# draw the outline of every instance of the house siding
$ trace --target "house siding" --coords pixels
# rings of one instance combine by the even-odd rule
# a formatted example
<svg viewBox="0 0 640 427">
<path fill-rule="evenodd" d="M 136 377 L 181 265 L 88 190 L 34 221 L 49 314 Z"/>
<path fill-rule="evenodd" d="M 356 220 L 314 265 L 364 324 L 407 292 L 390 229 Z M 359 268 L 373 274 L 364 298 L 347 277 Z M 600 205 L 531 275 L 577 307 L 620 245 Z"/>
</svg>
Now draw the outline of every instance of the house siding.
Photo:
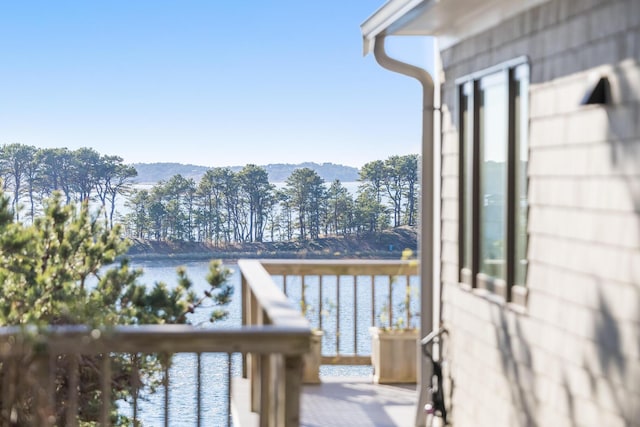
<svg viewBox="0 0 640 427">
<path fill-rule="evenodd" d="M 512 18 L 491 29 L 440 52 L 445 76 L 442 86 L 442 109 L 441 278 L 444 290 L 443 319 L 450 332 L 449 347 L 453 422 L 455 426 L 640 426 L 640 63 L 640 0 L 553 0 Z M 484 291 L 466 289 L 458 283 L 458 181 L 459 147 L 456 79 L 525 54 L 530 63 L 529 194 L 528 299 L 523 307 L 503 303 Z M 580 106 L 581 98 L 601 74 L 609 77 L 614 101 L 612 106 Z"/>
</svg>

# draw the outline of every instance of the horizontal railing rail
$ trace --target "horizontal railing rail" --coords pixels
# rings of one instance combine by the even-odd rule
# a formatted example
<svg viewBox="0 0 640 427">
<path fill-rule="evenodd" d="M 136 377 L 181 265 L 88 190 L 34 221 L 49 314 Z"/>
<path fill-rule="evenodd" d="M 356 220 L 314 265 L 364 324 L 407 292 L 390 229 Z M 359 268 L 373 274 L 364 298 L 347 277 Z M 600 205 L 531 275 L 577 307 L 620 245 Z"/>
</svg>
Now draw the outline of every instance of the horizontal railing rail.
<svg viewBox="0 0 640 427">
<path fill-rule="evenodd" d="M 386 275 L 394 276 L 413 275 L 418 275 L 418 263 L 414 260 L 301 260 L 290 259 L 286 260 L 261 260 L 261 264 L 269 274 L 276 275 Z"/>
<path fill-rule="evenodd" d="M 211 352 L 267 354 L 271 353 L 292 354 L 305 354 L 308 344 L 308 328 L 273 326 L 233 328 L 225 329 L 198 329 L 188 325 L 141 325 L 139 326 L 117 326 L 110 328 L 91 329 L 85 326 L 61 326 L 38 329 L 32 328 L 8 327 L 0 328 L 0 357 L 17 356 L 39 351 L 55 354 L 63 354 L 72 353 L 86 355 L 93 355 L 111 352 L 116 353 L 198 353 Z"/>
</svg>

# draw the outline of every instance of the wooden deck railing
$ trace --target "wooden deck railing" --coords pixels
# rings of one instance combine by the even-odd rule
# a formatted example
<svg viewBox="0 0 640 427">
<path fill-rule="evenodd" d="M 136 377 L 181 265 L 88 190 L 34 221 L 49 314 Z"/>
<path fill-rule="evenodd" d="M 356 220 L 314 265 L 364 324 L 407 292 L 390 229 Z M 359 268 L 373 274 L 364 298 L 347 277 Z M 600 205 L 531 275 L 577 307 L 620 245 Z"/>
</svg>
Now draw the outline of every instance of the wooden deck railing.
<svg viewBox="0 0 640 427">
<path fill-rule="evenodd" d="M 100 383 L 95 392 L 100 404 L 96 418 L 101 426 L 111 425 L 113 365 L 114 357 L 126 355 L 133 360 L 146 354 L 174 355 L 180 353 L 194 353 L 198 361 L 194 373 L 196 393 L 194 405 L 196 425 L 201 425 L 204 413 L 210 404 L 203 396 L 203 388 L 220 388 L 220 384 L 206 384 L 207 377 L 202 374 L 201 358 L 210 353 L 226 354 L 228 388 L 226 396 L 226 423 L 230 424 L 232 354 L 241 353 L 243 374 L 250 382 L 250 409 L 258 414 L 260 426 L 298 426 L 300 421 L 300 398 L 303 355 L 309 351 L 311 325 L 296 305 L 295 286 L 304 300 L 314 301 L 317 306 L 313 314 L 305 313 L 316 326 L 325 327 L 330 323 L 336 324 L 336 352 L 323 354 L 323 364 L 369 364 L 369 355 L 359 351 L 363 324 L 373 325 L 380 320 L 378 310 L 381 303 L 387 307 L 388 317 L 385 321 L 391 326 L 402 314 L 405 324 L 411 325 L 413 314 L 411 310 L 401 314 L 395 311 L 396 305 L 402 304 L 403 292 L 395 289 L 409 289 L 417 274 L 417 265 L 408 261 L 305 261 L 298 260 L 270 261 L 242 260 L 238 263 L 242 285 L 242 326 L 237 328 L 213 329 L 200 329 L 185 325 L 121 326 L 105 329 L 92 329 L 82 326 L 59 326 L 37 331 L 13 327 L 0 329 L 0 385 L 2 389 L 0 408 L 0 426 L 19 425 L 51 426 L 56 424 L 74 427 L 79 424 L 78 412 L 84 405 L 80 401 L 87 356 L 93 362 L 91 367 Z M 172 425 L 171 386 L 170 370 L 168 365 L 163 368 L 161 384 L 164 394 L 159 410 L 165 426 Z M 138 389 L 137 369 L 135 363 L 131 369 L 131 421 L 135 426 L 138 421 Z M 18 390 L 15 385 L 21 382 L 30 387 L 26 393 L 28 401 L 18 402 Z M 341 351 L 340 337 L 345 340 L 353 332 L 353 352 Z M 329 318 L 325 318 L 325 297 L 336 298 Z M 351 288 L 354 296 L 345 304 L 340 288 Z M 368 300 L 361 298 L 358 291 L 370 289 Z M 31 413 L 28 418 L 18 419 L 18 411 Z M 351 313 L 351 322 L 344 322 L 344 313 Z M 352 324 L 353 330 L 345 333 L 347 323 Z"/>
<path fill-rule="evenodd" d="M 272 352 L 258 351 L 243 353 L 243 377 L 250 379 L 250 407 L 252 411 L 261 414 L 260 426 L 298 425 L 302 376 L 302 355 L 309 351 L 311 330 L 308 322 L 276 286 L 272 279 L 258 260 L 239 260 L 238 265 L 241 275 L 242 297 L 242 325 L 252 328 L 281 330 L 291 335 L 287 344 L 292 347 L 286 351 Z M 275 340 L 270 344 L 277 350 L 281 343 Z"/>
<path fill-rule="evenodd" d="M 56 425 L 75 426 L 79 424 L 79 408 L 83 407 L 79 394 L 86 371 L 79 369 L 80 364 L 86 369 L 87 357 L 92 356 L 90 368 L 101 383 L 96 392 L 100 404 L 98 421 L 101 426 L 111 426 L 112 380 L 112 363 L 116 355 L 129 355 L 130 359 L 138 360 L 138 355 L 150 354 L 173 355 L 179 353 L 195 353 L 198 361 L 195 375 L 196 398 L 194 404 L 196 425 L 203 423 L 203 411 L 208 403 L 203 400 L 202 387 L 221 388 L 221 384 L 203 384 L 201 356 L 208 353 L 224 353 L 228 355 L 227 368 L 228 388 L 226 398 L 226 424 L 231 425 L 231 353 L 241 353 L 245 362 L 243 368 L 251 383 L 251 404 L 253 411 L 258 413 L 260 426 L 299 426 L 299 400 L 302 375 L 302 355 L 309 351 L 311 329 L 308 322 L 275 285 L 264 269 L 259 264 L 241 261 L 244 326 L 231 329 L 199 329 L 183 325 L 139 326 L 120 326 L 107 329 L 91 329 L 81 326 L 51 327 L 44 330 L 29 330 L 13 327 L 0 329 L 0 380 L 2 388 L 0 418 L 0 426 L 19 425 L 48 426 Z M 164 399 L 158 410 L 167 426 L 173 425 L 170 409 L 170 370 L 167 364 L 163 370 L 162 385 L 164 389 Z M 131 423 L 138 426 L 137 402 L 139 378 L 135 364 L 130 370 L 131 379 L 123 382 L 130 384 L 133 397 Z M 64 370 L 59 368 L 64 361 Z"/>
<path fill-rule="evenodd" d="M 418 265 L 416 261 L 402 260 L 262 260 L 260 263 L 282 290 L 296 303 L 302 301 L 300 307 L 311 321 L 314 327 L 331 331 L 325 339 L 329 338 L 334 345 L 332 352 L 329 345 L 323 345 L 322 364 L 345 365 L 367 365 L 371 363 L 368 347 L 368 326 L 417 326 L 418 305 Z M 312 310 L 306 310 L 311 304 Z"/>
</svg>

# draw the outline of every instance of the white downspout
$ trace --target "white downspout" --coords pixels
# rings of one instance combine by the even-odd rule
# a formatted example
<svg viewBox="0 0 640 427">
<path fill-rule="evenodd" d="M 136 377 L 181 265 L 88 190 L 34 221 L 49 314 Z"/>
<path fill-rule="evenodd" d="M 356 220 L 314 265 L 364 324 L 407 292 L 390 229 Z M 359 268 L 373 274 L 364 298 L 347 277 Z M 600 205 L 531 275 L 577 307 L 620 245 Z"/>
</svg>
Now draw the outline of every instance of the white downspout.
<svg viewBox="0 0 640 427">
<path fill-rule="evenodd" d="M 434 282 L 438 282 L 439 278 L 434 277 L 434 198 L 436 181 L 434 171 L 434 83 L 432 77 L 425 69 L 390 58 L 386 53 L 384 44 L 385 34 L 379 34 L 374 41 L 374 55 L 377 62 L 385 69 L 417 79 L 423 88 L 422 146 L 421 179 L 421 232 L 419 238 L 419 243 L 421 286 L 421 337 L 434 330 L 434 316 L 439 313 L 439 307 L 435 308 L 435 302 L 439 299 L 434 292 Z M 418 385 L 419 397 L 415 421 L 416 426 L 424 425 L 425 421 L 424 406 L 426 398 L 426 386 L 430 383 L 431 367 L 424 359 L 420 350 L 419 357 L 420 362 L 419 367 Z"/>
</svg>

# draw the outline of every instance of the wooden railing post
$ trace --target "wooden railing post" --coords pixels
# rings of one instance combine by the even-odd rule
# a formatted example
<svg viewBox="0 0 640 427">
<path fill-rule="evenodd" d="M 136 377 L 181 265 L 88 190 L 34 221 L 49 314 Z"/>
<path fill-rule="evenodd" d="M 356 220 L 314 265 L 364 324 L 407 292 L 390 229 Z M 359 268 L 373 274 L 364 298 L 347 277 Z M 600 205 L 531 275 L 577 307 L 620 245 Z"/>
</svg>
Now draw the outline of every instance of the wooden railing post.
<svg viewBox="0 0 640 427">
<path fill-rule="evenodd" d="M 10 425 L 11 414 L 14 402 L 17 397 L 17 378 L 19 370 L 17 368 L 18 364 L 15 358 L 11 357 L 6 357 L 1 359 L 2 365 L 2 412 L 1 410 L 2 427 L 9 427 Z"/>
<path fill-rule="evenodd" d="M 100 427 L 109 427 L 111 424 L 110 414 L 111 410 L 111 385 L 112 375 L 111 358 L 109 353 L 103 353 L 101 365 L 101 389 L 102 403 L 100 417 Z"/>
<path fill-rule="evenodd" d="M 248 294 L 249 290 L 248 289 L 247 282 L 245 276 L 241 272 L 241 318 L 242 326 L 248 326 L 248 315 L 249 311 L 248 306 L 250 300 Z M 242 377 L 247 379 L 247 354 L 242 352 Z"/>
<path fill-rule="evenodd" d="M 282 367 L 282 356 L 278 354 L 272 354 L 269 356 L 270 370 L 269 399 L 268 409 L 269 407 L 269 425 L 275 427 L 282 425 L 281 421 L 283 418 L 279 409 L 282 404 L 282 394 L 279 389 L 279 383 L 283 382 Z"/>
<path fill-rule="evenodd" d="M 271 425 L 270 421 L 271 415 L 270 410 L 270 401 L 272 398 L 270 394 L 271 368 L 268 354 L 259 356 L 260 360 L 259 385 L 258 389 L 259 393 L 256 397 L 258 401 L 258 408 L 260 423 L 259 422 L 260 427 L 268 427 Z"/>
<path fill-rule="evenodd" d="M 300 423 L 300 396 L 302 391 L 301 387 L 302 379 L 302 356 L 297 355 L 293 356 L 285 356 L 284 361 L 284 377 L 285 389 L 282 398 L 282 402 L 284 406 L 284 421 L 283 425 L 289 427 L 297 427 Z"/>
<path fill-rule="evenodd" d="M 35 356 L 31 365 L 30 374 L 33 381 L 33 393 L 36 411 L 34 412 L 35 421 L 34 425 L 46 427 L 55 425 L 55 416 L 54 407 L 51 406 L 51 400 L 48 394 L 49 388 L 49 353 L 43 353 Z"/>
<path fill-rule="evenodd" d="M 261 382 L 262 375 L 261 358 L 256 354 L 248 354 L 249 366 L 250 394 L 251 403 L 250 401 L 250 407 L 252 412 L 259 412 L 261 403 L 260 404 Z"/>
<path fill-rule="evenodd" d="M 66 420 L 65 425 L 71 427 L 78 427 L 78 403 L 79 381 L 79 362 L 80 356 L 72 353 L 67 355 L 68 363 L 68 385 L 66 406 L 65 410 L 66 414 Z"/>
</svg>

